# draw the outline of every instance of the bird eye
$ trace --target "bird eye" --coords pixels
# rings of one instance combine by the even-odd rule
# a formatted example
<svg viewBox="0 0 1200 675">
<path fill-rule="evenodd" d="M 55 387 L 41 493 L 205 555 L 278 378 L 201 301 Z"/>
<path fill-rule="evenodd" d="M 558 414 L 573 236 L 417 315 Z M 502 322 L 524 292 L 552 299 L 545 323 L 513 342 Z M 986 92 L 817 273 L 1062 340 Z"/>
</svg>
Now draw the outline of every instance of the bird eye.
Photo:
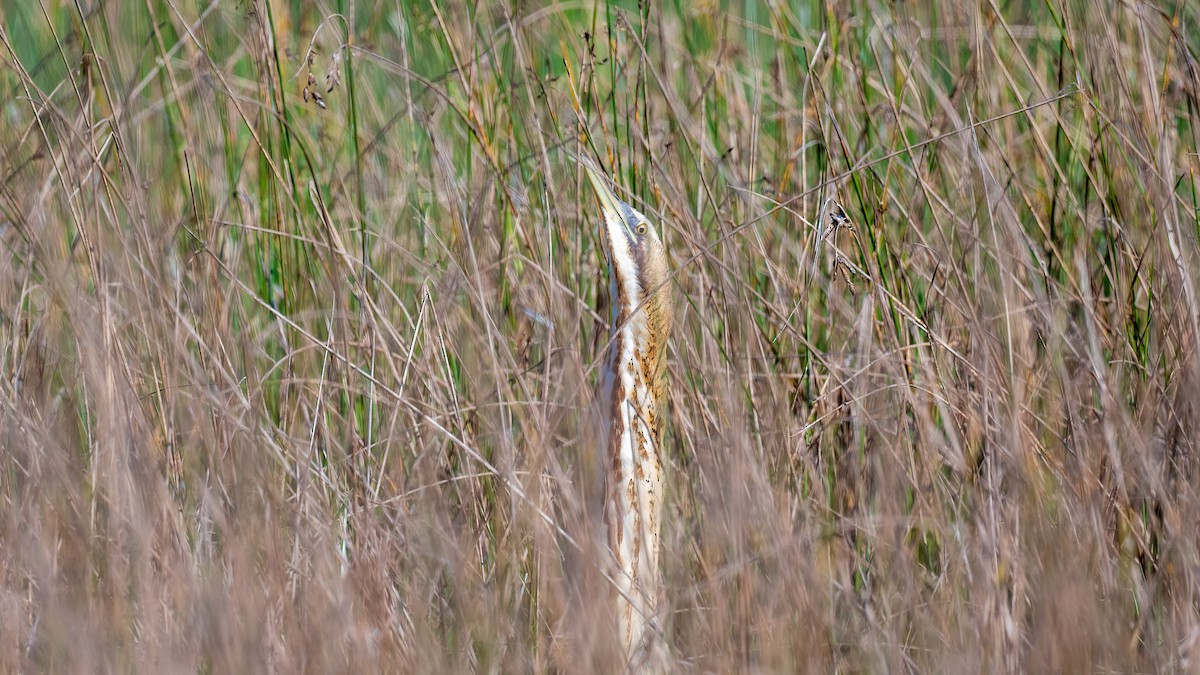
<svg viewBox="0 0 1200 675">
<path fill-rule="evenodd" d="M 636 226 L 636 231 L 638 235 L 642 235 L 646 234 L 647 228 L 646 224 L 644 223 L 639 223 L 637 227 Z"/>
</svg>

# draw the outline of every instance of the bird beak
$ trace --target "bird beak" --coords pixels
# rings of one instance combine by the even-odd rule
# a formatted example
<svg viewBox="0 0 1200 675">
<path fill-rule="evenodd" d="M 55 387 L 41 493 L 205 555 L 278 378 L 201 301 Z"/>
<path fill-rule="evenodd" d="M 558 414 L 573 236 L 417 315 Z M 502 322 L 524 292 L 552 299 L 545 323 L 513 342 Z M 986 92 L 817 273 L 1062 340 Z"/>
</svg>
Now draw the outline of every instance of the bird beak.
<svg viewBox="0 0 1200 675">
<path fill-rule="evenodd" d="M 627 235 L 632 239 L 636 237 L 630 226 L 625 220 L 621 207 L 623 203 L 608 186 L 607 178 L 593 162 L 586 157 L 580 157 L 579 162 L 584 168 L 600 202 L 606 225 L 611 228 L 614 221 L 619 222 L 624 228 Z"/>
</svg>

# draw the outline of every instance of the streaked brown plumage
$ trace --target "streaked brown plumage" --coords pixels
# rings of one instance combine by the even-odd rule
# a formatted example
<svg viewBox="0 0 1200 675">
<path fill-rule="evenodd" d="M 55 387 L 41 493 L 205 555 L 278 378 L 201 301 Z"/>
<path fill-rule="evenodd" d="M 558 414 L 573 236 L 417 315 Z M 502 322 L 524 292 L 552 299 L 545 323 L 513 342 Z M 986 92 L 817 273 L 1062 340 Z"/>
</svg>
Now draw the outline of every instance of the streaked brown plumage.
<svg viewBox="0 0 1200 675">
<path fill-rule="evenodd" d="M 603 413 L 604 445 L 608 453 L 605 508 L 609 547 L 615 562 L 617 631 L 631 667 L 639 671 L 664 667 L 665 643 L 657 626 L 660 587 L 659 556 L 663 490 L 662 443 L 667 400 L 666 383 L 666 342 L 673 322 L 666 252 L 656 230 L 646 217 L 615 196 L 602 173 L 589 161 L 581 160 L 601 204 L 603 237 L 610 275 L 611 331 L 599 401 Z"/>
</svg>

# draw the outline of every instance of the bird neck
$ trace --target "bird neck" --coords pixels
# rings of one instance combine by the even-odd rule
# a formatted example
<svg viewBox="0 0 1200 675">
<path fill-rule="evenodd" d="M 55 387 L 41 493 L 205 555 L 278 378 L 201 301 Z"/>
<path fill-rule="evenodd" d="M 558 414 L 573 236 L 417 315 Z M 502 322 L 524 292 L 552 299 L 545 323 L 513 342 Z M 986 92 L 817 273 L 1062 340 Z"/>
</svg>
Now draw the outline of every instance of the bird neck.
<svg viewBox="0 0 1200 675">
<path fill-rule="evenodd" d="M 630 313 L 620 312 L 616 318 L 606 374 L 610 379 L 610 410 L 609 447 L 611 464 L 607 512 L 609 544 L 618 567 L 615 577 L 620 591 L 618 601 L 619 635 L 626 651 L 632 654 L 647 634 L 647 622 L 655 616 L 659 589 L 659 529 L 663 498 L 661 449 L 665 399 L 663 357 L 669 319 L 663 319 L 657 296 Z"/>
</svg>

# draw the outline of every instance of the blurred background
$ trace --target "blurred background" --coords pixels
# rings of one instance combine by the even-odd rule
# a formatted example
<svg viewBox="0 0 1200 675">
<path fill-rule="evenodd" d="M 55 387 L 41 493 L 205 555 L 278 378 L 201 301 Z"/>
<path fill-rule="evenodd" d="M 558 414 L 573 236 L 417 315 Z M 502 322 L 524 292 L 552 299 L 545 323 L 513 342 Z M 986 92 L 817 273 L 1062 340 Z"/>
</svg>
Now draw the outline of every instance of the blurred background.
<svg viewBox="0 0 1200 675">
<path fill-rule="evenodd" d="M 600 573 L 599 466 L 591 403 L 609 330 L 607 283 L 594 198 L 573 156 L 592 156 L 663 233 L 674 271 L 663 547 L 664 627 L 680 672 L 1200 672 L 1200 510 L 1197 237 L 1200 232 L 1200 5 L 1188 2 L 868 0 L 837 2 L 302 2 L 298 0 L 7 1 L 0 9 L 0 669 L 16 672 L 616 672 L 609 587 Z"/>
</svg>

